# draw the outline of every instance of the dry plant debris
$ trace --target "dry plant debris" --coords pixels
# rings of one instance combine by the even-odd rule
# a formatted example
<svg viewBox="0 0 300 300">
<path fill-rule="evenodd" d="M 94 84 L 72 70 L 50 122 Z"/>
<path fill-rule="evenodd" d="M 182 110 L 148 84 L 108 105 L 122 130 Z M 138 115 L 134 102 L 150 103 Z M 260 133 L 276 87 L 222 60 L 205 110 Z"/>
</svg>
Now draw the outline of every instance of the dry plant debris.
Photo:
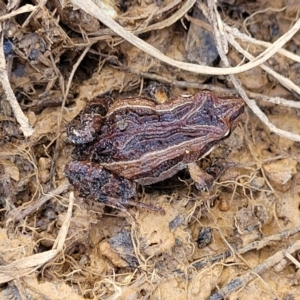
<svg viewBox="0 0 300 300">
<path fill-rule="evenodd" d="M 267 0 L 259 1 L 229 0 L 208 1 L 186 0 L 93 1 L 89 0 L 53 1 L 34 0 L 29 3 L 0 0 L 0 81 L 2 85 L 0 107 L 0 196 L 1 203 L 0 254 L 0 299 L 211 299 L 249 299 L 249 295 L 261 299 L 299 299 L 300 171 L 299 73 L 300 59 L 300 9 L 298 1 Z M 200 163 L 207 170 L 221 158 L 234 163 L 214 184 L 210 191 L 199 193 L 185 173 L 155 186 L 141 187 L 137 196 L 143 202 L 163 207 L 167 214 L 162 215 L 129 207 L 137 222 L 133 222 L 125 215 L 74 193 L 62 170 L 70 158 L 72 147 L 66 136 L 65 126 L 97 95 L 109 93 L 116 98 L 145 94 L 157 95 L 152 86 L 160 87 L 159 96 L 194 93 L 200 89 L 209 89 L 220 95 L 241 96 L 249 107 L 242 122 L 230 137 Z"/>
</svg>

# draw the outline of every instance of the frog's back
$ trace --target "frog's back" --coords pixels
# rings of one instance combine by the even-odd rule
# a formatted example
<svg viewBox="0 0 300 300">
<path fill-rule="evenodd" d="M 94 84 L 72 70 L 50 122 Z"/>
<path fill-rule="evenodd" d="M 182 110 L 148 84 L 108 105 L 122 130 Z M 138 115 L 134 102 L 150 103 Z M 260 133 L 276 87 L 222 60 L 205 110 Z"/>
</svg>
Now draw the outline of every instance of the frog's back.
<svg viewBox="0 0 300 300">
<path fill-rule="evenodd" d="M 115 162 L 137 160 L 144 160 L 152 154 L 167 156 L 169 152 L 176 153 L 176 157 L 181 157 L 186 156 L 186 153 L 195 153 L 191 159 L 198 159 L 230 131 L 232 121 L 225 119 L 234 113 L 233 111 L 238 110 L 242 102 L 238 99 L 233 103 L 229 101 L 226 105 L 210 92 L 203 92 L 191 97 L 178 97 L 171 102 L 166 104 L 145 106 L 138 103 L 119 107 L 108 114 L 100 135 L 94 148 L 94 160 L 98 162 Z"/>
</svg>

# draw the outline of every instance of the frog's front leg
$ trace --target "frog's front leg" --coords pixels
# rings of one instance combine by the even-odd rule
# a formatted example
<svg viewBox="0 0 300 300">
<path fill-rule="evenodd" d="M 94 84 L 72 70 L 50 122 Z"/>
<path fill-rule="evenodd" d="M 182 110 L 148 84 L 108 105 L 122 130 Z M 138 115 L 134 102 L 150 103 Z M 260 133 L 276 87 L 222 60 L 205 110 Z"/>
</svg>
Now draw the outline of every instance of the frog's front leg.
<svg viewBox="0 0 300 300">
<path fill-rule="evenodd" d="M 212 186 L 214 179 L 214 177 L 208 174 L 202 170 L 196 162 L 191 162 L 193 163 L 189 163 L 188 166 L 189 172 L 192 179 L 195 183 L 197 189 L 202 191 L 207 190 Z"/>
<path fill-rule="evenodd" d="M 67 133 L 69 140 L 78 145 L 85 144 L 93 141 L 96 137 L 102 126 L 104 118 L 106 114 L 108 109 L 108 105 L 112 102 L 112 98 L 108 97 L 101 97 L 93 99 L 85 109 L 81 111 L 79 115 L 78 115 L 68 124 L 67 129 Z"/>
<path fill-rule="evenodd" d="M 128 214 L 128 212 L 124 206 L 126 204 L 132 205 L 149 210 L 163 212 L 162 209 L 154 206 L 132 200 L 128 200 L 133 197 L 136 191 L 136 186 L 135 182 L 129 180 L 120 176 L 119 176 L 104 168 L 100 165 L 95 163 L 82 161 L 71 161 L 66 166 L 65 171 L 65 175 L 74 186 L 79 189 L 81 193 L 107 205 L 118 209 Z"/>
</svg>

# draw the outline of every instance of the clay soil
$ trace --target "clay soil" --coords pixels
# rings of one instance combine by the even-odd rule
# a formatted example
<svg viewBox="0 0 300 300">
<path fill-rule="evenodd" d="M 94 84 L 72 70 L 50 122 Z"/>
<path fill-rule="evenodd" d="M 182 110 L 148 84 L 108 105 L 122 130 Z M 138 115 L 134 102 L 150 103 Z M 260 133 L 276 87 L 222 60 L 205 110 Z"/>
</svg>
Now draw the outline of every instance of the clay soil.
<svg viewBox="0 0 300 300">
<path fill-rule="evenodd" d="M 0 72 L 1 90 L 0 119 L 0 299 L 249 299 L 300 299 L 300 175 L 300 104 L 300 48 L 299 1 L 268 0 L 258 1 L 230 0 L 208 1 L 145 0 L 135 1 L 95 1 L 98 7 L 87 1 L 4 1 L 0 0 L 1 35 Z M 190 95 L 206 88 L 219 95 L 244 98 L 246 110 L 234 132 L 199 163 L 206 170 L 226 164 L 228 168 L 219 174 L 208 191 L 197 191 L 186 170 L 172 178 L 152 186 L 138 186 L 135 200 L 161 207 L 166 211 L 164 215 L 127 205 L 127 214 L 83 196 L 69 183 L 64 174 L 65 165 L 70 161 L 73 147 L 66 134 L 67 124 L 96 96 L 107 93 L 115 99 L 143 95 L 160 101 L 166 95 Z"/>
</svg>

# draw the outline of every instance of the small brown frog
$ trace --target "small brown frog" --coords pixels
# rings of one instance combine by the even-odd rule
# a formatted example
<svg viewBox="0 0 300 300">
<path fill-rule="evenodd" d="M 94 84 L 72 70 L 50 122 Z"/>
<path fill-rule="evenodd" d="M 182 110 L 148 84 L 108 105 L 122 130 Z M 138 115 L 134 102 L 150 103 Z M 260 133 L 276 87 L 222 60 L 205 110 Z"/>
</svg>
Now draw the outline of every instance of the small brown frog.
<svg viewBox="0 0 300 300">
<path fill-rule="evenodd" d="M 244 103 L 241 99 L 220 97 L 209 91 L 203 91 L 189 97 L 178 96 L 170 99 L 163 104 L 158 104 L 151 100 L 143 97 L 129 98 L 112 103 L 112 99 L 108 97 L 96 98 L 75 119 L 71 121 L 67 129 L 68 138 L 76 145 L 72 155 L 74 160 L 67 164 L 65 173 L 70 182 L 85 195 L 113 207 L 126 211 L 123 204 L 128 204 L 159 211 L 163 209 L 131 200 L 136 190 L 136 184 L 149 185 L 161 181 L 174 175 L 180 170 L 187 166 L 198 189 L 205 189 L 211 178 L 204 176 L 196 162 L 211 151 L 215 145 L 231 134 L 244 110 Z"/>
</svg>

